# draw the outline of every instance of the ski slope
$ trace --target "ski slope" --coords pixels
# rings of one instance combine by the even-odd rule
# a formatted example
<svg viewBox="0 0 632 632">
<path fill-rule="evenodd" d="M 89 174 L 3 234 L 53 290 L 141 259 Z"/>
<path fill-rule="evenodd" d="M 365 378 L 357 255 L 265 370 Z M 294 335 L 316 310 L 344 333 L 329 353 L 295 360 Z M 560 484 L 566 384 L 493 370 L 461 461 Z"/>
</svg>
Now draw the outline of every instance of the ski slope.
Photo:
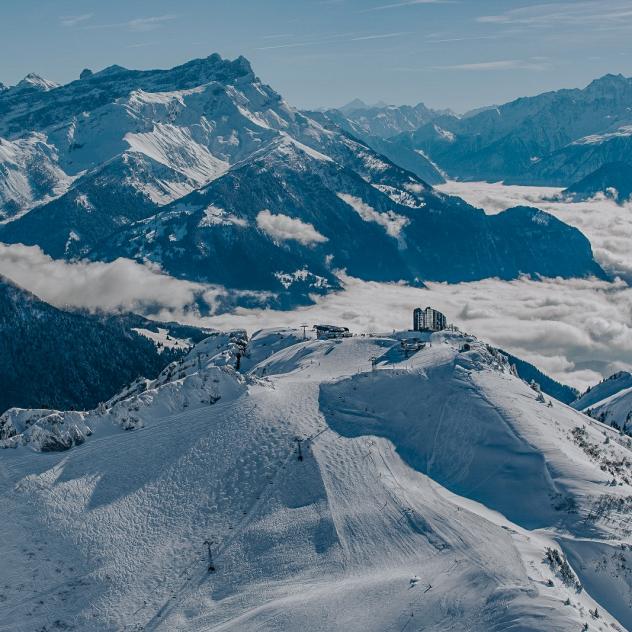
<svg viewBox="0 0 632 632">
<path fill-rule="evenodd" d="M 28 411 L 8 411 L 0 421 L 16 430 L 0 453 L 0 487 L 5 518 L 0 523 L 0 631 L 20 632 L 34 629 L 204 631 L 520 631 L 621 630 L 632 629 L 632 452 L 615 431 L 556 401 L 550 402 L 516 376 L 504 356 L 473 337 L 460 333 L 418 334 L 427 346 L 407 357 L 398 340 L 413 333 L 319 341 L 302 338 L 302 331 L 261 331 L 247 341 L 244 332 L 219 333 L 196 345 L 180 364 L 170 366 L 153 382 L 139 381 L 95 411 L 57 415 L 90 428 L 81 443 L 64 452 L 42 452 L 42 432 L 61 432 L 62 422 L 28 421 Z M 557 551 L 556 562 L 546 562 L 546 548 Z M 208 541 L 214 570 L 209 572 Z"/>
</svg>

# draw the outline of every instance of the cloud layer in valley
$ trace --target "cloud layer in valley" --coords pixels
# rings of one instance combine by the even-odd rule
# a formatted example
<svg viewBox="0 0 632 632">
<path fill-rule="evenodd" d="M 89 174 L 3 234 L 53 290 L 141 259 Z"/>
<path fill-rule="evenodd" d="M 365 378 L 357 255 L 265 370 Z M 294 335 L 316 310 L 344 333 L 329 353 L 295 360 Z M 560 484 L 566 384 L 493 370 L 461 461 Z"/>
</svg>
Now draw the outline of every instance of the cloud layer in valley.
<svg viewBox="0 0 632 632">
<path fill-rule="evenodd" d="M 596 260 L 611 274 L 623 278 L 632 285 L 632 202 L 622 206 L 609 199 L 595 199 L 584 202 L 574 202 L 550 201 L 561 194 L 562 189 L 549 187 L 509 186 L 498 183 L 476 182 L 449 182 L 436 188 L 446 193 L 456 195 L 491 214 L 500 212 L 508 208 L 519 205 L 529 205 L 537 207 L 550 213 L 559 219 L 581 230 L 591 242 Z"/>
<path fill-rule="evenodd" d="M 196 318 L 199 313 L 197 307 L 200 303 L 207 305 L 212 309 L 222 292 L 220 288 L 175 279 L 162 273 L 158 268 L 139 264 L 127 259 L 118 259 L 110 263 L 80 261 L 71 263 L 63 260 L 55 260 L 45 254 L 38 246 L 8 245 L 0 243 L 0 273 L 45 301 L 58 307 L 84 308 L 91 311 L 105 311 L 110 312 L 131 311 L 154 316 L 163 320 Z"/>
<path fill-rule="evenodd" d="M 317 303 L 291 312 L 238 308 L 233 312 L 204 317 L 232 299 L 222 288 L 175 279 L 152 267 L 121 258 L 111 263 L 58 261 L 50 258 L 37 247 L 0 244 L 0 272 L 57 307 L 67 306 L 110 311 L 130 310 L 164 320 L 174 320 L 224 329 L 242 327 L 251 332 L 264 327 L 297 326 L 302 323 L 333 322 L 349 326 L 355 332 L 381 332 L 410 328 L 412 307 L 432 305 L 442 310 L 457 326 L 533 363 L 553 377 L 582 389 L 615 371 L 632 366 L 632 290 L 623 279 L 632 279 L 632 253 L 626 246 L 632 236 L 632 209 L 604 200 L 575 204 L 542 202 L 559 190 L 471 183 L 447 183 L 442 190 L 459 194 L 492 213 L 519 204 L 537 205 L 581 229 L 591 240 L 600 263 L 622 277 L 613 283 L 592 279 L 547 279 L 535 281 L 525 278 L 509 282 L 494 279 L 453 285 L 432 283 L 425 290 L 398 284 L 380 284 L 345 278 L 345 291 L 319 298 Z M 310 225 L 274 221 L 272 230 L 283 231 L 283 239 L 315 238 Z"/>
<path fill-rule="evenodd" d="M 219 328 L 242 327 L 250 331 L 264 327 L 287 326 L 324 321 L 348 326 L 355 332 L 384 332 L 412 328 L 412 307 L 431 305 L 445 312 L 449 320 L 465 330 L 533 363 L 553 377 L 581 389 L 620 369 L 629 368 L 632 355 L 632 329 L 630 325 L 632 310 L 632 290 L 623 282 L 610 283 L 593 279 L 546 279 L 539 282 L 524 278 L 509 282 L 494 279 L 453 285 L 432 283 L 425 289 L 412 288 L 404 285 L 372 283 L 346 278 L 345 291 L 327 296 L 314 305 L 292 312 L 238 309 L 234 314 L 227 314 L 205 319 L 207 325 Z"/>
</svg>

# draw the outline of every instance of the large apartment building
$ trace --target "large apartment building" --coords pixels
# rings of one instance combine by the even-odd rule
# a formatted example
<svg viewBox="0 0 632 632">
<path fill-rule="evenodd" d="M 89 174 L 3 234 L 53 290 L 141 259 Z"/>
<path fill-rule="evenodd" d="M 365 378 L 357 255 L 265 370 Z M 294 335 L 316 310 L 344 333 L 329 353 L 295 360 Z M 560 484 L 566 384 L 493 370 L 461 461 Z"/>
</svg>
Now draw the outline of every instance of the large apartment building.
<svg viewBox="0 0 632 632">
<path fill-rule="evenodd" d="M 413 329 L 416 331 L 439 331 L 445 329 L 447 325 L 447 321 L 444 314 L 430 307 L 426 307 L 425 309 L 420 308 L 416 308 L 413 313 Z"/>
</svg>

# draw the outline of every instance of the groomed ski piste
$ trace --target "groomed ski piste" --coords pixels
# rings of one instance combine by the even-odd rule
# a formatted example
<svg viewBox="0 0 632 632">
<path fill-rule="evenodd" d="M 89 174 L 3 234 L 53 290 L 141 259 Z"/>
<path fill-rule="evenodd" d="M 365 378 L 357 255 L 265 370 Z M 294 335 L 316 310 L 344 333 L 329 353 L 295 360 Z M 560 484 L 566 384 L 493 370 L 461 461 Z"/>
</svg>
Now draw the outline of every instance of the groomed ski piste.
<svg viewBox="0 0 632 632">
<path fill-rule="evenodd" d="M 471 336 L 457 332 L 354 337 L 332 340 L 303 339 L 300 330 L 259 331 L 249 341 L 243 332 L 217 333 L 193 348 L 184 361 L 166 368 L 155 382 L 141 381 L 90 413 L 11 410 L 1 416 L 0 486 L 3 512 L 0 529 L 0 630 L 10 632 L 69 630 L 122 631 L 442 631 L 632 630 L 632 450 L 616 431 L 548 397 L 518 378 L 502 354 Z M 399 341 L 416 335 L 426 346 L 407 352 Z"/>
</svg>

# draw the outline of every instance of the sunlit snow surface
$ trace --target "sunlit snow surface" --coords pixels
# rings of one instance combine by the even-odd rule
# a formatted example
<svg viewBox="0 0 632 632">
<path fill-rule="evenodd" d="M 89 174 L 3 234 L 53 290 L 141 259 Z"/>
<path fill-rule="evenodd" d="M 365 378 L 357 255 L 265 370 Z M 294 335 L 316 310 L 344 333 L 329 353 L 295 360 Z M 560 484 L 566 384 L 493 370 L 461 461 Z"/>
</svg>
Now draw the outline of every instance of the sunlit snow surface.
<svg viewBox="0 0 632 632">
<path fill-rule="evenodd" d="M 0 452 L 3 517 L 0 527 L 2 613 L 0 629 L 15 632 L 45 629 L 297 631 L 473 630 L 578 631 L 586 621 L 595 630 L 624 630 L 632 624 L 629 603 L 632 587 L 630 538 L 631 452 L 615 432 L 554 401 L 551 407 L 514 375 L 504 358 L 473 338 L 456 334 L 422 335 L 427 347 L 406 359 L 396 336 L 303 342 L 301 331 L 268 331 L 257 334 L 245 349 L 233 336 L 217 335 L 197 345 L 182 364 L 169 367 L 154 383 L 141 384 L 85 418 L 93 431 L 83 444 L 63 453 L 39 453 L 31 442 Z M 565 584 L 559 569 L 545 562 L 546 547 L 554 548 L 572 567 Z M 209 573 L 205 541 L 211 542 L 214 572 Z M 240 352 L 242 375 L 232 369 Z M 304 438 L 299 461 L 295 438 Z"/>
</svg>

